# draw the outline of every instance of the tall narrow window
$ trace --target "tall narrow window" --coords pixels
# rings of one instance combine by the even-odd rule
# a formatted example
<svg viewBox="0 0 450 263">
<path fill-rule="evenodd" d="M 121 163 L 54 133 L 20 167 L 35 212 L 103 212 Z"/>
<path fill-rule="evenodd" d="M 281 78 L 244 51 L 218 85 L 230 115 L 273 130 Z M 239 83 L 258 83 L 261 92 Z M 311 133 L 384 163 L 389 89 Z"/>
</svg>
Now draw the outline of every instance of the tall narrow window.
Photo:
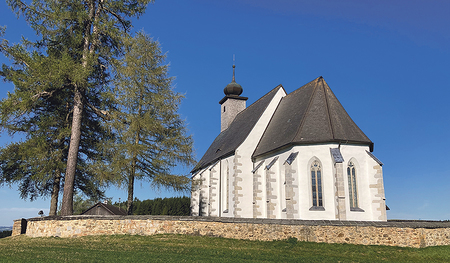
<svg viewBox="0 0 450 263">
<path fill-rule="evenodd" d="M 348 178 L 349 199 L 350 203 L 350 208 L 357 208 L 358 206 L 357 190 L 356 179 L 356 169 L 354 164 L 351 160 L 348 164 L 347 172 Z"/>
<path fill-rule="evenodd" d="M 312 191 L 312 199 L 313 207 L 323 207 L 322 190 L 321 167 L 319 161 L 315 160 L 312 164 L 310 169 L 311 173 Z"/>
</svg>

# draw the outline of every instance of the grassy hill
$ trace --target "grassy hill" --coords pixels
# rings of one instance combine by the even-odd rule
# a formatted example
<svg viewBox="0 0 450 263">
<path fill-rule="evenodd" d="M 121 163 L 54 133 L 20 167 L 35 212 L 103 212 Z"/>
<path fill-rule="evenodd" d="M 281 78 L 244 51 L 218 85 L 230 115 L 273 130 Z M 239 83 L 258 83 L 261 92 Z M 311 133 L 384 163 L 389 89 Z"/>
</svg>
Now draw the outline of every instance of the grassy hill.
<svg viewBox="0 0 450 263">
<path fill-rule="evenodd" d="M 181 262 L 320 262 L 450 262 L 450 246 L 432 247 L 420 249 L 378 246 L 369 246 L 342 244 L 332 244 L 299 242 L 295 239 L 267 242 L 238 240 L 209 237 L 174 235 L 137 236 L 95 236 L 75 238 L 30 238 L 22 235 L 0 239 L 0 262 Z"/>
</svg>

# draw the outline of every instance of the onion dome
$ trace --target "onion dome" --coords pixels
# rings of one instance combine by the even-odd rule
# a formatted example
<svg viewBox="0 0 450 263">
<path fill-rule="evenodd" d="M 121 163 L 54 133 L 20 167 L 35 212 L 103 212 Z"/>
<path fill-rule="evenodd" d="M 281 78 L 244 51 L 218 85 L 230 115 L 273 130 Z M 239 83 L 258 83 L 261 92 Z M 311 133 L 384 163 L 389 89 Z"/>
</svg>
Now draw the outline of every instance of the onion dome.
<svg viewBox="0 0 450 263">
<path fill-rule="evenodd" d="M 238 96 L 242 94 L 243 91 L 242 86 L 235 82 L 235 65 L 233 65 L 233 73 L 232 82 L 227 85 L 224 89 L 224 92 L 226 96 L 231 95 Z"/>
</svg>

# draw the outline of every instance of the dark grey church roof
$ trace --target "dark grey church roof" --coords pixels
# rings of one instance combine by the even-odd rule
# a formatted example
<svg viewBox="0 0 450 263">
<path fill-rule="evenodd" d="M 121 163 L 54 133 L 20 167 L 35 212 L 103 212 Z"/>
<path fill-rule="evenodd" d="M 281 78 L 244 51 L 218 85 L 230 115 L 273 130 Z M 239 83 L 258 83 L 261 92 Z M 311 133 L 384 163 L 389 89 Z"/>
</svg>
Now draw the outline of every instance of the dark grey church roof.
<svg viewBox="0 0 450 263">
<path fill-rule="evenodd" d="M 232 155 L 240 144 L 246 139 L 248 135 L 279 89 L 284 88 L 280 85 L 271 91 L 258 100 L 238 114 L 228 128 L 219 134 L 208 149 L 204 155 L 192 171 L 193 173 L 209 165 L 222 158 Z"/>
<path fill-rule="evenodd" d="M 257 157 L 277 150 L 281 148 L 299 144 L 311 144 L 331 142 L 336 142 L 361 144 L 370 146 L 370 150 L 373 151 L 373 144 L 370 140 L 353 121 L 333 93 L 322 77 L 319 77 L 284 97 L 283 97 L 258 145 L 255 150 L 253 157 Z"/>
</svg>

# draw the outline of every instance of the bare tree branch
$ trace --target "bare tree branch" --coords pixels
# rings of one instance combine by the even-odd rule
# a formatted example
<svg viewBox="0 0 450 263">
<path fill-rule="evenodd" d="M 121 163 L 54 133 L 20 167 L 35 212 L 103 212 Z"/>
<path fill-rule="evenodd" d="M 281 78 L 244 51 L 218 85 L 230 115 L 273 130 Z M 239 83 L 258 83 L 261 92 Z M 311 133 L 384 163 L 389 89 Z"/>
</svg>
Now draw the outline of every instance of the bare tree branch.
<svg viewBox="0 0 450 263">
<path fill-rule="evenodd" d="M 111 14 L 115 17 L 117 18 L 117 19 L 122 25 L 125 31 L 128 31 L 129 29 L 130 28 L 122 17 L 109 9 L 105 7 L 102 8 Z"/>
<path fill-rule="evenodd" d="M 105 120 L 111 120 L 112 118 L 109 112 L 105 110 L 101 110 L 97 108 L 91 104 L 84 98 L 84 103 L 98 116 Z"/>
<path fill-rule="evenodd" d="M 39 93 L 32 96 L 32 99 L 37 99 L 45 96 L 47 97 L 51 97 L 56 90 L 52 90 L 51 92 L 44 91 Z"/>
</svg>

